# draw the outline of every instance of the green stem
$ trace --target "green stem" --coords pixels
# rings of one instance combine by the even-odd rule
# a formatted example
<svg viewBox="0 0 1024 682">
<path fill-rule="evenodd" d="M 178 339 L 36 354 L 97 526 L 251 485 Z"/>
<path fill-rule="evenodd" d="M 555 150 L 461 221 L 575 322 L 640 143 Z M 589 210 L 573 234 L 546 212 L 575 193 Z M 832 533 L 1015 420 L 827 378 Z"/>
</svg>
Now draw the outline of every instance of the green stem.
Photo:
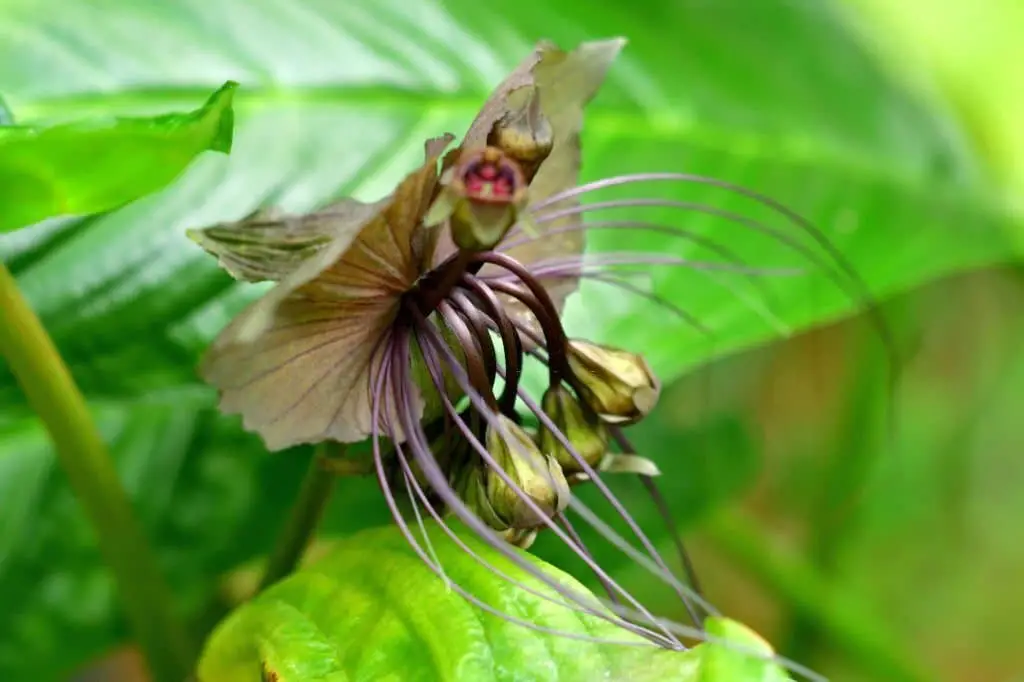
<svg viewBox="0 0 1024 682">
<path fill-rule="evenodd" d="M 21 294 L 12 275 L 0 264 L 0 353 L 7 361 L 32 407 L 42 420 L 54 444 L 57 456 L 74 492 L 95 530 L 100 551 L 115 577 L 123 608 L 134 634 L 145 653 L 155 679 L 168 682 L 180 682 L 191 673 L 194 652 L 184 628 L 175 615 L 171 591 L 161 575 L 153 552 L 131 506 L 106 447 L 92 420 L 86 403 L 52 341 Z"/>
<path fill-rule="evenodd" d="M 865 610 L 856 598 L 833 589 L 815 569 L 800 558 L 768 542 L 763 531 L 746 518 L 733 512 L 722 512 L 708 519 L 704 529 L 717 548 L 748 572 L 766 588 L 777 594 L 801 614 L 816 621 L 836 648 L 844 652 L 873 679 L 897 682 L 918 682 L 935 678 L 907 659 L 894 644 L 895 637 L 886 632 L 885 621 Z"/>
<path fill-rule="evenodd" d="M 301 486 L 297 500 L 285 525 L 275 544 L 268 561 L 267 567 L 259 586 L 259 592 L 277 582 L 294 571 L 314 534 L 329 500 L 338 476 L 330 466 L 328 459 L 338 459 L 342 452 L 334 452 L 328 455 L 326 443 L 317 446 Z"/>
</svg>

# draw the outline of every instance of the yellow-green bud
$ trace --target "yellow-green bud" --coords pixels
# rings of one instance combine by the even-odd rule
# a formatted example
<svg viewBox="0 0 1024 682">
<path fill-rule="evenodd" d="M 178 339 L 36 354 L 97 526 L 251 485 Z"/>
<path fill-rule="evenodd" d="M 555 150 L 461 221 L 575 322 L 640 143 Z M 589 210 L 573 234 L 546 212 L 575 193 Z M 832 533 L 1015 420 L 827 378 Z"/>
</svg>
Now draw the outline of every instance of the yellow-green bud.
<svg viewBox="0 0 1024 682">
<path fill-rule="evenodd" d="M 487 449 L 508 476 L 541 510 L 544 517 L 550 518 L 564 510 L 569 500 L 568 486 L 561 468 L 553 458 L 542 453 L 526 432 L 507 417 L 498 416 L 499 423 L 488 427 L 486 438 Z M 488 468 L 483 476 L 487 499 L 497 516 L 510 527 L 518 529 L 536 528 L 544 525 L 545 519 L 537 514 L 496 471 Z"/>
<path fill-rule="evenodd" d="M 511 527 L 499 517 L 488 499 L 484 481 L 487 469 L 486 465 L 478 461 L 475 465 L 464 468 L 453 483 L 453 487 L 462 500 L 478 518 L 499 534 L 508 543 L 527 550 L 533 543 L 537 535 L 537 528 L 517 528 Z"/>
<path fill-rule="evenodd" d="M 568 356 L 569 365 L 577 380 L 581 396 L 603 421 L 612 424 L 629 424 L 637 422 L 649 413 L 656 403 L 660 392 L 660 383 L 642 356 L 622 350 L 578 340 L 570 340 Z"/>
<path fill-rule="evenodd" d="M 607 452 L 607 431 L 593 413 L 585 409 L 571 391 L 562 386 L 552 386 L 545 393 L 542 399 L 542 409 L 580 457 L 593 467 L 597 467 Z M 582 472 L 583 468 L 551 430 L 541 422 L 538 433 L 538 444 L 542 452 L 554 457 L 561 466 L 566 475 Z"/>
</svg>

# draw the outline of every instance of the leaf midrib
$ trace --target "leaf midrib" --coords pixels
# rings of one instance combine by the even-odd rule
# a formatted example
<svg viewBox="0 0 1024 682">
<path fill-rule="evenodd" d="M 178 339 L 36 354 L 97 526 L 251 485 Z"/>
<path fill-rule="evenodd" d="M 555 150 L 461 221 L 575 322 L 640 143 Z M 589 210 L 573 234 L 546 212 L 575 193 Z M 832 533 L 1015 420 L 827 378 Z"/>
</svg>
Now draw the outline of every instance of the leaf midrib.
<svg viewBox="0 0 1024 682">
<path fill-rule="evenodd" d="M 718 126 L 689 111 L 673 110 L 643 110 L 620 106 L 603 106 L 598 103 L 587 111 L 586 132 L 601 136 L 651 139 L 700 146 L 708 150 L 750 159 L 760 159 L 783 165 L 801 165 L 830 168 L 855 180 L 880 181 L 914 194 L 934 191 L 934 180 L 911 167 L 833 137 L 817 137 L 794 131 L 786 132 L 730 129 Z M 417 90 L 384 86 L 247 86 L 243 85 L 235 97 L 236 108 L 243 113 L 273 106 L 302 105 L 343 105 L 355 108 L 418 111 L 422 114 L 459 113 L 469 120 L 488 96 L 488 92 Z M 59 121 L 88 116 L 109 116 L 116 113 L 163 112 L 193 108 L 207 98 L 211 85 L 172 87 L 139 87 L 101 93 L 87 93 L 30 99 L 7 98 L 18 123 L 37 121 Z M 991 212 L 995 207 L 968 186 L 953 187 L 980 212 Z"/>
</svg>

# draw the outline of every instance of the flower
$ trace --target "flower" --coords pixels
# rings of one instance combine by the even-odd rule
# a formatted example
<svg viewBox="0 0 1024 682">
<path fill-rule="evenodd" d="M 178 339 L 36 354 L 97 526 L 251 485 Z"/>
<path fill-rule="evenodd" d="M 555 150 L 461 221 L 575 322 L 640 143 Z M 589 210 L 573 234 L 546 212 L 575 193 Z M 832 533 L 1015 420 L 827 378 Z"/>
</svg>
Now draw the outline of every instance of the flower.
<svg viewBox="0 0 1024 682">
<path fill-rule="evenodd" d="M 703 263 L 666 255 L 631 252 L 584 254 L 584 233 L 596 229 L 651 230 L 693 241 L 694 235 L 671 225 L 622 220 L 584 220 L 585 215 L 608 209 L 654 206 L 742 219 L 709 207 L 657 199 L 626 199 L 581 205 L 582 198 L 609 188 L 661 183 L 714 185 L 776 207 L 766 198 L 713 179 L 670 173 L 623 175 L 579 185 L 580 139 L 584 111 L 625 42 L 618 39 L 584 43 L 570 52 L 542 42 L 491 95 L 458 146 L 446 152 L 454 138 L 450 133 L 425 142 L 425 162 L 374 204 L 347 199 L 306 216 L 269 213 L 189 232 L 236 279 L 277 283 L 224 329 L 201 362 L 200 375 L 219 390 L 221 411 L 236 415 L 274 451 L 304 443 L 374 441 L 374 467 L 397 523 L 426 562 L 431 554 L 421 549 L 394 497 L 403 487 L 421 523 L 421 509 L 443 525 L 453 515 L 562 594 L 579 610 L 593 610 L 591 601 L 556 583 L 505 544 L 528 545 L 542 528 L 571 546 L 607 587 L 617 622 L 664 646 L 680 646 L 675 634 L 605 574 L 570 524 L 567 511 L 575 512 L 617 547 L 629 544 L 570 494 L 569 483 L 588 482 L 596 487 L 645 549 L 625 551 L 673 588 L 694 612 L 700 597 L 675 577 L 637 523 L 601 479 L 600 471 L 637 473 L 656 497 L 654 463 L 636 455 L 619 428 L 643 419 L 658 396 L 658 380 L 643 358 L 628 351 L 568 338 L 560 319 L 565 300 L 585 278 L 642 296 L 689 320 L 685 311 L 620 277 L 618 268 L 638 265 L 730 270 L 751 276 L 762 273 L 744 265 L 724 247 L 711 245 L 724 262 Z M 548 365 L 548 387 L 539 404 L 521 384 L 522 369 L 531 357 Z M 521 423 L 524 414 L 539 423 L 534 436 Z M 606 451 L 611 440 L 622 453 Z"/>
</svg>

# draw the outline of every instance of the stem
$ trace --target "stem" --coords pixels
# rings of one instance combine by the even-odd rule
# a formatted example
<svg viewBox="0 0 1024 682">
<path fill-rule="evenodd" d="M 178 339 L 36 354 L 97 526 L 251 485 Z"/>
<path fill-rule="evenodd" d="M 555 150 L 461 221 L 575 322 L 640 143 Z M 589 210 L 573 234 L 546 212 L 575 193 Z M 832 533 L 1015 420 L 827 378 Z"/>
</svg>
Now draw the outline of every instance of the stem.
<svg viewBox="0 0 1024 682">
<path fill-rule="evenodd" d="M 272 550 L 258 591 L 262 591 L 294 571 L 314 534 L 332 493 L 336 479 L 329 462 L 343 455 L 343 446 L 335 445 L 339 450 L 328 455 L 328 445 L 324 443 L 317 446 L 301 486 L 298 497 L 289 517 Z"/>
<path fill-rule="evenodd" d="M 884 620 L 866 611 L 856 597 L 834 590 L 818 571 L 798 557 L 768 542 L 763 531 L 741 515 L 731 512 L 721 512 L 708 519 L 704 529 L 717 548 L 747 571 L 761 584 L 781 597 L 802 615 L 814 619 L 836 648 L 845 652 L 852 661 L 869 673 L 871 679 L 897 682 L 920 682 L 934 678 L 905 657 L 894 644 L 896 637 L 886 631 Z"/>
<path fill-rule="evenodd" d="M 0 264 L 0 354 L 5 358 L 35 412 L 39 415 L 53 442 L 58 460 L 75 494 L 95 530 L 100 551 L 116 580 L 123 608 L 135 637 L 144 651 L 154 679 L 169 682 L 180 682 L 191 673 L 194 650 L 183 626 L 176 618 L 171 591 L 160 573 L 155 556 L 136 517 L 102 438 L 92 421 L 87 405 L 53 343 L 20 292 L 12 275 Z"/>
</svg>

